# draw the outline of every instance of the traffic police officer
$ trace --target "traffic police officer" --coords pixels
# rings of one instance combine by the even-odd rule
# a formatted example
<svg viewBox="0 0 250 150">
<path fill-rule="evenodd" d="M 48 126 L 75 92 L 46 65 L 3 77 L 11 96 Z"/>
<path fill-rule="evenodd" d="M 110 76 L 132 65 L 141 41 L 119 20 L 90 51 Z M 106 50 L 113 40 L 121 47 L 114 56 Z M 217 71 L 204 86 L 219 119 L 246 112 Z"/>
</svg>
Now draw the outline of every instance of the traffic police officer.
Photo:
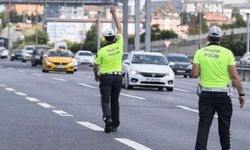
<svg viewBox="0 0 250 150">
<path fill-rule="evenodd" d="M 116 132 L 118 127 L 120 123 L 119 116 L 119 102 L 118 100 L 122 85 L 122 67 L 123 45 L 123 40 L 122 29 L 119 21 L 116 14 L 116 9 L 112 5 L 110 12 L 114 19 L 117 30 L 117 37 L 113 29 L 109 29 L 105 30 L 103 34 L 106 40 L 106 45 L 98 51 L 96 61 L 94 67 L 95 80 L 100 82 L 101 103 L 103 114 L 103 120 L 105 123 L 105 132 L 110 133 L 111 131 Z"/>
<path fill-rule="evenodd" d="M 242 86 L 241 81 L 236 69 L 233 53 L 229 50 L 221 46 L 220 45 L 220 39 L 223 34 L 221 29 L 216 26 L 212 26 L 208 32 L 208 38 L 209 44 L 205 47 L 198 50 L 195 54 L 193 63 L 192 76 L 195 78 L 200 77 L 200 87 L 198 91 L 199 97 L 199 124 L 197 137 L 195 150 L 206 150 L 209 131 L 215 112 L 217 112 L 218 116 L 220 142 L 223 150 L 229 150 L 231 145 L 230 144 L 230 127 L 232 112 L 232 106 L 230 94 L 230 90 L 229 86 L 232 79 L 232 85 L 238 89 L 239 97 L 240 107 L 243 107 L 245 103 L 245 95 Z"/>
</svg>

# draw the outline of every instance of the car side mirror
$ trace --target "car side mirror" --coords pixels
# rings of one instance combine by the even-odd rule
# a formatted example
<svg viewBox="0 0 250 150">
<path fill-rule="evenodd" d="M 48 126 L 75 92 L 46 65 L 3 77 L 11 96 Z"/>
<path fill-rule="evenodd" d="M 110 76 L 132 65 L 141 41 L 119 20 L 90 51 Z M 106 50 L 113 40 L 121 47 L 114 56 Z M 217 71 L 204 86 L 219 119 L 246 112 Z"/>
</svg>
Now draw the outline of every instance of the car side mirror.
<svg viewBox="0 0 250 150">
<path fill-rule="evenodd" d="M 129 65 L 130 64 L 128 60 L 124 60 L 123 63 Z"/>
<path fill-rule="evenodd" d="M 173 62 L 168 63 L 171 65 L 169 66 L 174 66 L 176 64 Z"/>
</svg>

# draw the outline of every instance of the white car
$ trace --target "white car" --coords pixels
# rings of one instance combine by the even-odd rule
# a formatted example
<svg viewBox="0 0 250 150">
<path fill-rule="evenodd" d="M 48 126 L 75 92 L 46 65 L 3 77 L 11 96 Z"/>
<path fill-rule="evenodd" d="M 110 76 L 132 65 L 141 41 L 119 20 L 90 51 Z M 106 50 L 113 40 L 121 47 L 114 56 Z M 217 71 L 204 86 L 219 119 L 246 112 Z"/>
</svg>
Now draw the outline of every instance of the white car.
<svg viewBox="0 0 250 150">
<path fill-rule="evenodd" d="M 175 75 L 168 62 L 165 56 L 161 53 L 145 52 L 137 51 L 139 52 L 131 52 L 126 60 L 124 60 L 123 65 L 123 86 L 128 89 L 130 89 L 137 86 L 142 87 L 156 87 L 160 90 L 162 90 L 165 88 L 169 91 L 173 91 Z"/>
<path fill-rule="evenodd" d="M 6 58 L 7 58 L 9 53 L 8 54 L 8 50 L 3 47 L 0 47 L 0 57 L 1 59 Z"/>
<path fill-rule="evenodd" d="M 22 62 L 25 62 L 31 60 L 33 53 L 36 48 L 34 45 L 26 45 L 23 51 L 22 52 Z"/>
<path fill-rule="evenodd" d="M 66 42 L 57 42 L 54 44 L 54 48 L 57 49 L 63 49 L 68 50 L 68 46 Z"/>
<path fill-rule="evenodd" d="M 250 63 L 250 52 L 245 53 L 242 57 L 241 56 L 240 63 L 243 64 L 249 65 Z"/>
<path fill-rule="evenodd" d="M 80 50 L 75 54 L 75 58 L 78 58 L 80 60 L 81 64 L 93 64 L 95 59 L 95 55 L 90 51 Z"/>
<path fill-rule="evenodd" d="M 74 66 L 75 71 L 77 71 L 78 70 L 81 63 L 79 59 L 80 58 L 73 58 Z"/>
</svg>

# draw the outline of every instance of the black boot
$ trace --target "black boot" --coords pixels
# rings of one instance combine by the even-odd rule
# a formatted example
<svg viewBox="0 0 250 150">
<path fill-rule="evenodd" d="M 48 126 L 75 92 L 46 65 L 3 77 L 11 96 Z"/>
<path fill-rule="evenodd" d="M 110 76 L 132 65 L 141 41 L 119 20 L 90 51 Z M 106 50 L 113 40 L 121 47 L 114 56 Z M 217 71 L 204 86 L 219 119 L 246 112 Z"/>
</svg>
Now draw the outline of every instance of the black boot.
<svg viewBox="0 0 250 150">
<path fill-rule="evenodd" d="M 105 131 L 104 129 L 105 133 L 110 133 L 112 130 L 112 120 L 110 118 L 106 120 L 105 123 Z"/>
</svg>

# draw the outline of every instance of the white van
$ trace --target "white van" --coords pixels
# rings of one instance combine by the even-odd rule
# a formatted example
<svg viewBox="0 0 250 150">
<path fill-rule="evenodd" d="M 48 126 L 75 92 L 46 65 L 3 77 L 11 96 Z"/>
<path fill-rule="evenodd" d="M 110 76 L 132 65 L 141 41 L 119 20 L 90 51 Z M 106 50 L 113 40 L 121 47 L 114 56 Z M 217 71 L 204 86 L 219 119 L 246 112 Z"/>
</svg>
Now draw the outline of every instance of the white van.
<svg viewBox="0 0 250 150">
<path fill-rule="evenodd" d="M 66 42 L 57 42 L 54 44 L 54 48 L 57 49 L 63 49 L 68 50 L 68 47 Z"/>
</svg>

